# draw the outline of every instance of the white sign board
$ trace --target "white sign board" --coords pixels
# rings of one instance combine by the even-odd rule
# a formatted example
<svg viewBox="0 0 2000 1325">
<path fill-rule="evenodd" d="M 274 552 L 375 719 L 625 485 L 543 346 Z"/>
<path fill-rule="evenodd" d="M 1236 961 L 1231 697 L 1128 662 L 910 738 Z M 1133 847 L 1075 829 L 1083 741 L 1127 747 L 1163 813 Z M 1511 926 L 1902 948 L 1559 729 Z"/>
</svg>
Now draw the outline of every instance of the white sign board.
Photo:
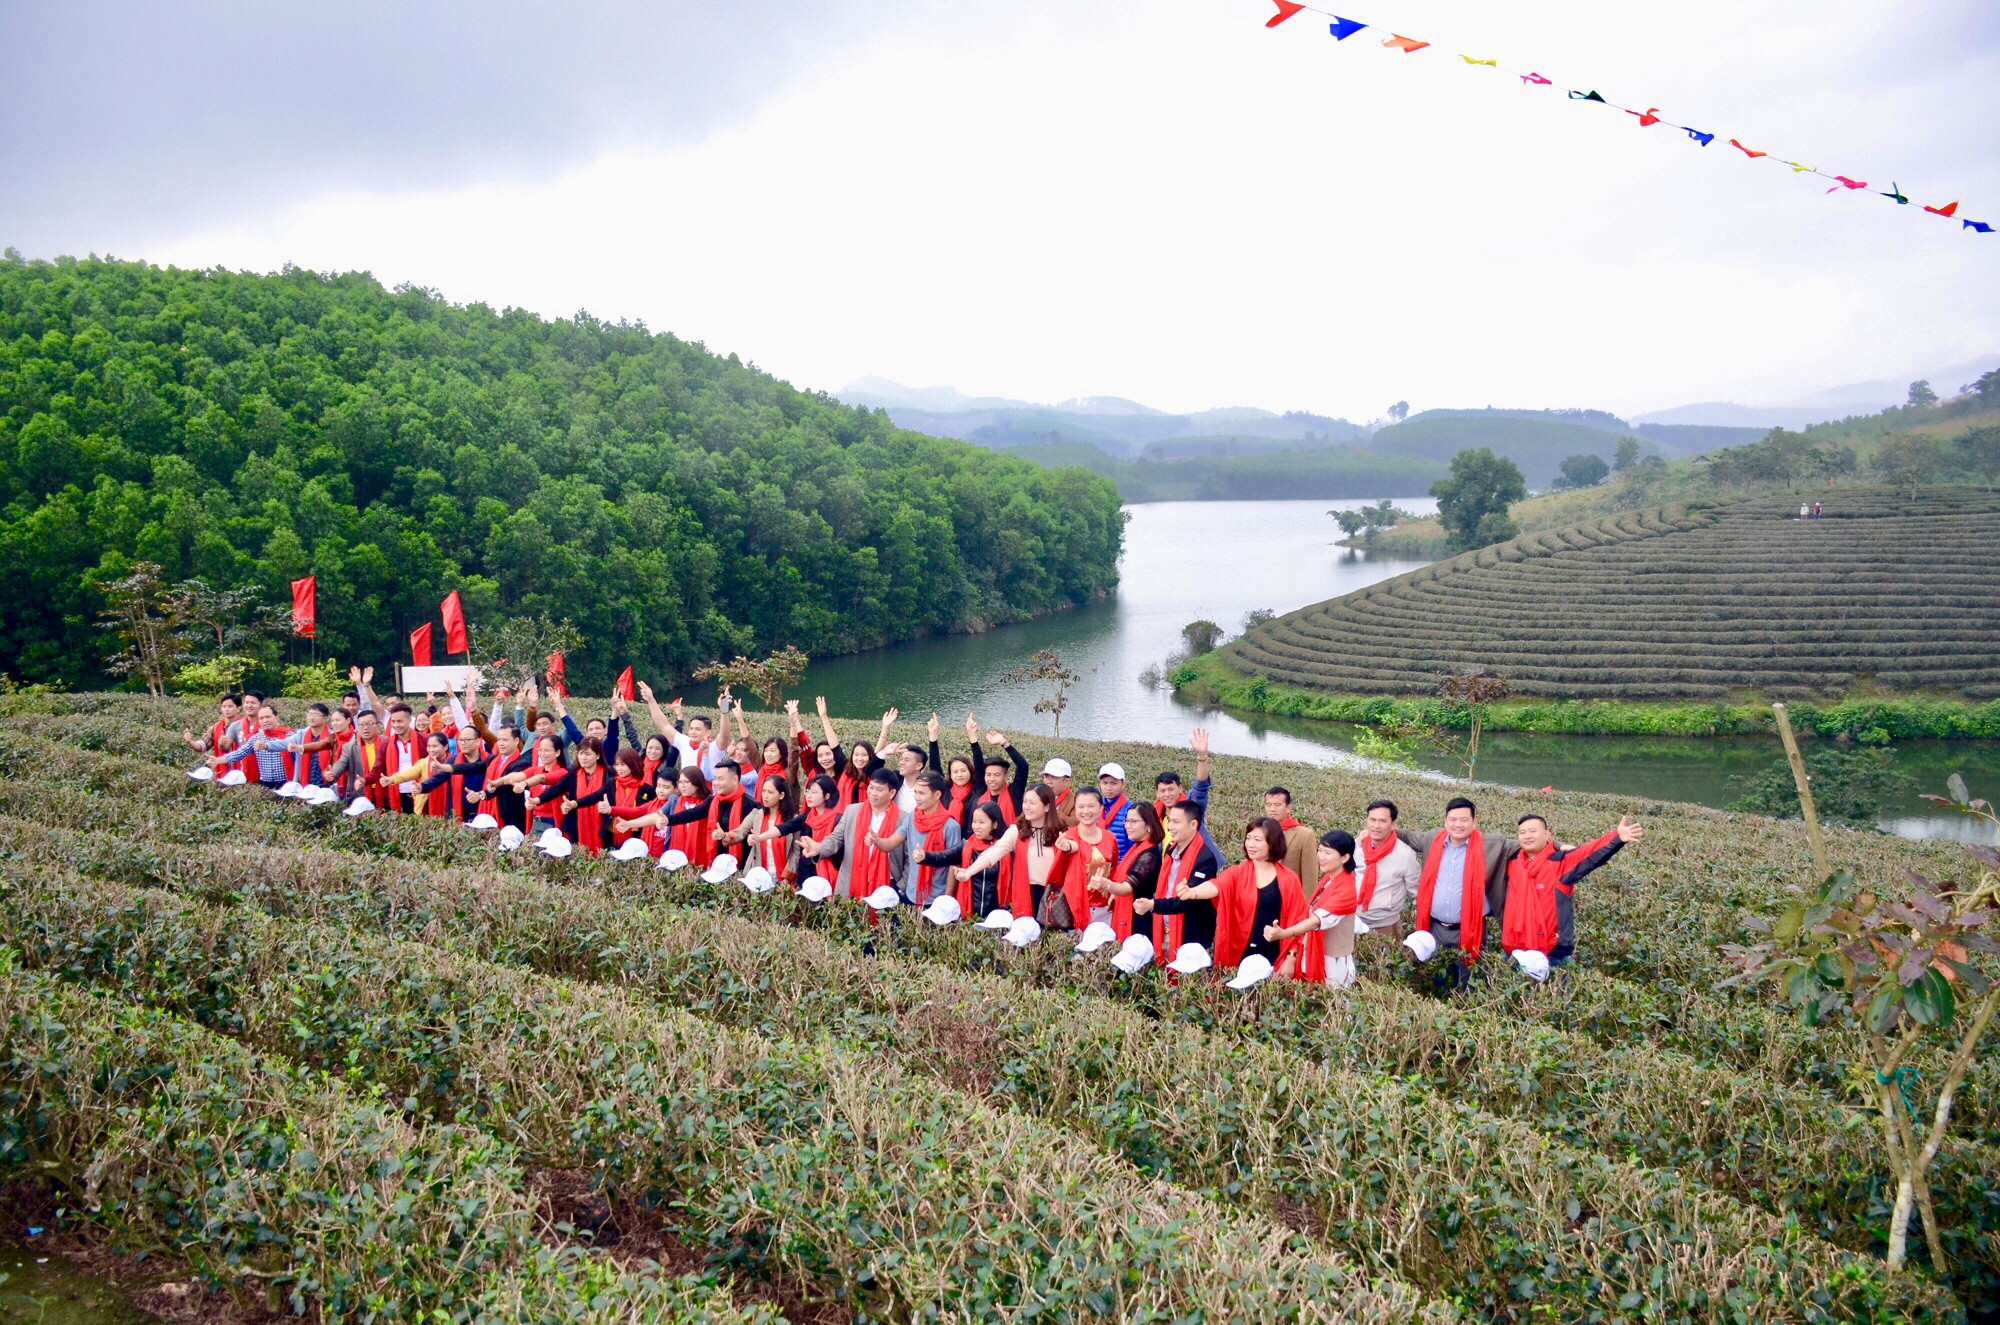
<svg viewBox="0 0 2000 1325">
<path fill-rule="evenodd" d="M 448 685 L 463 690 L 473 669 L 470 665 L 398 666 L 398 693 L 405 695 L 416 694 L 436 694 L 444 692 Z"/>
</svg>

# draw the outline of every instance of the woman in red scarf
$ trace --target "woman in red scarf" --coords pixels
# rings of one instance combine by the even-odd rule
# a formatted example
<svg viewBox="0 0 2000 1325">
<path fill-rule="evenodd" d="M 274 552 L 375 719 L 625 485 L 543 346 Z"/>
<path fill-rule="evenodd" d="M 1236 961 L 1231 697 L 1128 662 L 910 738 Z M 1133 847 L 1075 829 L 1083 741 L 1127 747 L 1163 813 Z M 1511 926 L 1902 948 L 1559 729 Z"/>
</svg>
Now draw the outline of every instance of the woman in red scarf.
<svg viewBox="0 0 2000 1325">
<path fill-rule="evenodd" d="M 533 818 L 546 821 L 538 827 L 559 826 L 560 808 L 553 800 L 538 799 L 540 790 L 560 780 L 567 771 L 561 760 L 559 743 L 554 736 L 543 736 L 535 743 L 535 758 L 533 766 L 521 781 L 522 792 L 535 796 Z"/>
<path fill-rule="evenodd" d="M 1023 796 L 1021 816 L 988 848 L 962 866 L 972 878 L 994 868 L 1004 859 L 1008 861 L 1006 891 L 1000 894 L 1000 904 L 1017 916 L 1038 916 L 1045 890 L 1054 875 L 1059 861 L 1066 859 L 1055 847 L 1061 832 L 1055 816 L 1055 792 L 1042 783 L 1029 787 Z"/>
<path fill-rule="evenodd" d="M 1217 878 L 1217 925 L 1213 958 L 1217 969 L 1236 967 L 1249 956 L 1262 956 L 1275 967 L 1282 965 L 1298 940 L 1267 937 L 1273 925 L 1282 932 L 1296 926 L 1306 915 L 1305 901 L 1297 875 L 1281 863 L 1285 847 L 1285 832 L 1274 818 L 1253 820 L 1244 835 L 1245 861 L 1224 870 Z"/>
<path fill-rule="evenodd" d="M 421 815 L 462 819 L 464 802 L 464 777 L 452 771 L 454 765 L 448 740 L 443 734 L 432 734 L 428 739 L 426 756 L 386 776 L 385 781 L 391 785 L 414 781 L 419 782 L 419 789 L 410 799 L 409 811 Z"/>
<path fill-rule="evenodd" d="M 1306 903 L 1307 914 L 1291 927 L 1273 927 L 1267 938 L 1299 941 L 1279 965 L 1278 974 L 1337 988 L 1354 984 L 1356 977 L 1353 955 L 1355 918 L 1359 899 L 1353 870 L 1355 839 L 1343 830 L 1332 830 L 1322 835 L 1316 848 L 1320 877 L 1312 898 Z"/>
<path fill-rule="evenodd" d="M 759 777 L 756 789 L 757 808 L 749 812 L 741 826 L 722 838 L 734 851 L 738 843 L 749 842 L 750 865 L 764 868 L 775 882 L 789 882 L 796 876 L 795 861 L 787 836 L 805 826 L 805 819 L 798 812 L 788 779 L 782 772 Z"/>
<path fill-rule="evenodd" d="M 665 738 L 656 733 L 648 737 L 644 745 L 638 775 L 642 789 L 651 787 L 659 770 L 663 767 L 670 767 L 668 761 L 671 747 Z"/>
<path fill-rule="evenodd" d="M 1099 891 L 1111 898 L 1111 925 L 1121 943 L 1136 931 L 1151 939 L 1153 922 L 1150 914 L 1134 916 L 1133 902 L 1135 897 L 1153 898 L 1157 883 L 1164 830 L 1157 813 L 1151 803 L 1133 803 L 1126 812 L 1125 827 L 1130 844 Z"/>
<path fill-rule="evenodd" d="M 998 806 L 988 800 L 974 806 L 970 816 L 971 827 L 961 845 L 959 866 L 952 869 L 953 893 L 966 919 L 981 920 L 1001 906 L 1010 893 L 1011 858 L 1003 854 L 988 868 L 975 875 L 970 868 L 976 858 L 988 851 L 1003 831 L 1005 822 Z"/>
<path fill-rule="evenodd" d="M 538 807 L 556 800 L 561 816 L 561 827 L 565 836 L 582 847 L 588 855 L 598 855 L 603 849 L 604 805 L 607 793 L 615 791 L 602 760 L 602 741 L 595 736 L 586 736 L 576 746 L 576 766 L 547 784 L 538 798 Z"/>
<path fill-rule="evenodd" d="M 839 792 L 836 780 L 831 776 L 822 774 L 813 778 L 806 786 L 800 829 L 814 842 L 824 841 L 832 832 L 840 817 Z M 830 884 L 838 882 L 839 856 L 830 854 L 815 861 L 814 872 Z"/>
<path fill-rule="evenodd" d="M 766 777 L 783 777 L 789 781 L 792 775 L 792 766 L 790 760 L 790 747 L 781 738 L 771 737 L 764 740 L 761 748 L 762 760 L 756 767 L 756 781 L 760 787 Z"/>
<path fill-rule="evenodd" d="M 636 809 L 646 791 L 649 779 L 644 776 L 646 758 L 634 749 L 621 748 L 613 759 L 614 776 L 608 818 L 609 845 L 615 849 L 631 837 L 634 831 L 625 822 L 632 816 L 619 813 Z"/>
<path fill-rule="evenodd" d="M 1055 846 L 1063 856 L 1049 882 L 1061 884 L 1077 930 L 1095 921 L 1111 922 L 1111 898 L 1095 886 L 1107 878 L 1121 858 L 1116 838 L 1102 822 L 1103 797 L 1095 786 L 1076 787 L 1071 796 L 1077 823 L 1062 833 Z"/>
<path fill-rule="evenodd" d="M 655 780 L 660 794 L 655 800 L 640 806 L 641 813 L 626 820 L 627 829 L 640 829 L 652 835 L 647 841 L 661 854 L 669 850 L 679 851 L 698 869 L 714 861 L 715 841 L 708 835 L 706 813 L 711 797 L 708 781 L 696 767 L 682 766 L 674 775 L 674 790 L 670 795 L 666 785 L 667 775 L 663 770 Z"/>
</svg>

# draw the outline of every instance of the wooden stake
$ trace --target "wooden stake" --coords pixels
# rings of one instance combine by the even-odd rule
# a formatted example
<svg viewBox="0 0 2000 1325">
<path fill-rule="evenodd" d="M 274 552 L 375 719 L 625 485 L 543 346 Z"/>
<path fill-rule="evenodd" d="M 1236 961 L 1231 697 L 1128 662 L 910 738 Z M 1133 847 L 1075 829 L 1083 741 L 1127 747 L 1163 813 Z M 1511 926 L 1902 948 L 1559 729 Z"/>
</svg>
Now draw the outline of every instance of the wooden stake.
<svg viewBox="0 0 2000 1325">
<path fill-rule="evenodd" d="M 1798 745 L 1789 721 L 1785 704 L 1781 701 L 1772 705 L 1778 730 L 1785 749 L 1798 793 L 1808 833 L 1809 845 L 1819 879 L 1823 880 L 1831 875 L 1814 803 L 1809 787 L 1809 780 Z"/>
</svg>

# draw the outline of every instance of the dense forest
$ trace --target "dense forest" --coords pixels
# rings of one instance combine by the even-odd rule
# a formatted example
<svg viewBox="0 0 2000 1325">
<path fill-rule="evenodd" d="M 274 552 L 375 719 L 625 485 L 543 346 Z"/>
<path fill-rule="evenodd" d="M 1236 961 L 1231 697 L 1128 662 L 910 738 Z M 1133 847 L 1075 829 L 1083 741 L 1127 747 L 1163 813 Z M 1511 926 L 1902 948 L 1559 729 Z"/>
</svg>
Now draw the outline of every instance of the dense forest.
<svg viewBox="0 0 2000 1325">
<path fill-rule="evenodd" d="M 569 618 L 585 639 L 570 680 L 600 694 L 628 661 L 657 676 L 675 676 L 706 660 L 791 644 L 818 656 L 1022 618 L 1082 603 L 1115 587 L 1123 521 L 1114 485 L 1079 469 L 1049 469 L 963 443 L 899 430 L 886 416 L 796 389 L 730 356 L 638 326 L 449 303 L 423 288 L 386 289 L 366 274 L 192 272 L 104 260 L 26 261 L 10 250 L 0 262 L 0 672 L 73 687 L 101 685 L 112 643 L 99 628 L 103 584 L 141 560 L 218 587 L 255 586 L 280 603 L 292 578 L 317 575 L 319 654 L 370 662 L 402 656 L 406 634 L 458 588 L 475 627 L 511 616 Z"/>
</svg>

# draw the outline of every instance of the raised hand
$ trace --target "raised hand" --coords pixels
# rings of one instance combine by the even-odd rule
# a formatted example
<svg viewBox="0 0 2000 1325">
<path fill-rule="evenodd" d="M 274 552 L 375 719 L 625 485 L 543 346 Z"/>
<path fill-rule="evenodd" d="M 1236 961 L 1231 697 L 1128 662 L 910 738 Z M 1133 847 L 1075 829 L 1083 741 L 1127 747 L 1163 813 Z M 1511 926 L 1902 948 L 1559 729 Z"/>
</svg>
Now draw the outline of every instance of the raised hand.
<svg viewBox="0 0 2000 1325">
<path fill-rule="evenodd" d="M 977 744 L 979 740 L 979 728 L 973 713 L 969 710 L 965 719 L 964 728 L 967 734 L 969 743 Z"/>
<path fill-rule="evenodd" d="M 989 745 L 1005 748 L 1009 743 L 1003 733 L 997 730 L 988 730 L 986 738 Z"/>
<path fill-rule="evenodd" d="M 885 728 L 890 725 L 896 722 L 900 715 L 899 708 L 892 707 L 883 714 L 882 720 Z"/>
<path fill-rule="evenodd" d="M 939 738 L 941 727 L 939 716 L 935 711 L 930 716 L 926 725 L 927 739 L 934 744 Z"/>
<path fill-rule="evenodd" d="M 1632 821 L 1622 815 L 1616 831 L 1621 842 L 1628 843 L 1636 841 L 1642 837 L 1645 831 L 1643 825 Z"/>
<path fill-rule="evenodd" d="M 785 711 L 789 717 L 796 719 L 799 714 L 799 700 L 795 699 L 787 699 L 784 706 Z"/>
<path fill-rule="evenodd" d="M 828 710 L 826 698 L 822 695 L 816 695 L 814 701 L 817 714 L 823 718 L 827 716 Z"/>
<path fill-rule="evenodd" d="M 642 699 L 649 703 L 655 699 L 655 693 L 649 683 L 643 680 L 638 682 L 637 689 Z"/>
<path fill-rule="evenodd" d="M 1198 757 L 1205 757 L 1209 754 L 1210 742 L 1210 734 L 1207 728 L 1194 728 L 1191 737 L 1191 748 Z"/>
<path fill-rule="evenodd" d="M 375 668 L 371 665 L 363 668 L 361 679 L 362 683 L 372 683 Z"/>
<path fill-rule="evenodd" d="M 362 672 L 359 665 L 351 665 L 348 671 L 348 676 L 351 684 L 358 686 L 362 681 Z"/>
</svg>

